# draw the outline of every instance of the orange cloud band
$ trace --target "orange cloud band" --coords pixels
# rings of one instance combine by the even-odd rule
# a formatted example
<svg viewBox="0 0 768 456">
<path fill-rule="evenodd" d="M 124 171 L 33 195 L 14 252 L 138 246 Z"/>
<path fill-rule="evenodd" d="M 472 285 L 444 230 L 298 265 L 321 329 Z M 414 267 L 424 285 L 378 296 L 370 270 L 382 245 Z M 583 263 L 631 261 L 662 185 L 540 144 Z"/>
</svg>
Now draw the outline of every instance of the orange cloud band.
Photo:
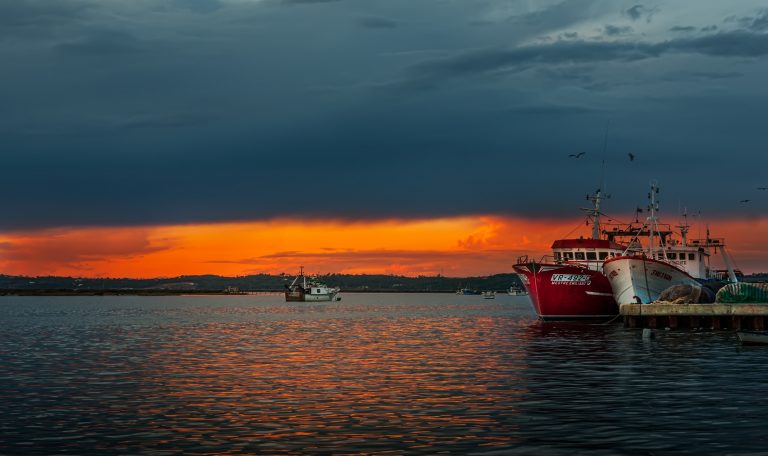
<svg viewBox="0 0 768 456">
<path fill-rule="evenodd" d="M 146 227 L 90 228 L 64 228 L 40 231 L 7 233 L 0 237 L 0 266 L 5 274 L 33 275 L 66 275 L 86 277 L 156 277 L 200 274 L 241 275 L 260 273 L 295 273 L 301 264 L 311 273 L 351 273 L 465 276 L 510 272 L 517 256 L 526 254 L 536 259 L 547 253 L 553 240 L 567 236 L 588 235 L 589 229 L 582 220 L 527 220 L 492 216 L 447 218 L 435 220 L 358 222 L 330 221 L 306 223 L 294 220 Z M 764 271 L 767 246 L 759 234 L 768 232 L 768 218 L 757 220 L 725 220 L 712 225 L 718 227 L 713 236 L 728 238 L 731 252 L 740 268 L 746 272 Z"/>
</svg>

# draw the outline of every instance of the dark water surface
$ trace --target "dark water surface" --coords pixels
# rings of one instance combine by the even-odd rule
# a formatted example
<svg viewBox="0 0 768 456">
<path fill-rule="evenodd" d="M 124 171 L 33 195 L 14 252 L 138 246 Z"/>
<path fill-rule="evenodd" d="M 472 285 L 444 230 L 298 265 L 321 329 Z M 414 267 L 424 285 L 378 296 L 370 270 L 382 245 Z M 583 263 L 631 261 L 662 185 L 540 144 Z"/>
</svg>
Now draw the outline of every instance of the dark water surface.
<svg viewBox="0 0 768 456">
<path fill-rule="evenodd" d="M 280 296 L 151 297 L 0 297 L 0 454 L 575 454 L 768 454 L 768 348 L 741 349 L 730 332 L 659 332 L 654 340 L 643 340 L 640 332 L 613 325 L 546 324 L 535 321 L 527 297 L 500 296 L 493 301 L 477 296 L 426 294 L 345 294 L 341 302 L 325 304 L 284 303 Z"/>
</svg>

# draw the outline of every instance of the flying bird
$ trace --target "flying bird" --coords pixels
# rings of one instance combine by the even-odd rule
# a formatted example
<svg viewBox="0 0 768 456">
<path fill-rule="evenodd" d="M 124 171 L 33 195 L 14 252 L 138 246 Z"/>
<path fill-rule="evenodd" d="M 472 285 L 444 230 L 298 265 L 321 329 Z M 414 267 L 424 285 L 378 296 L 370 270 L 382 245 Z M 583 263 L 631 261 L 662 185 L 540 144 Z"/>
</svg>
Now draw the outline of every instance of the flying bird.
<svg viewBox="0 0 768 456">
<path fill-rule="evenodd" d="M 768 187 L 759 187 L 756 189 L 761 190 L 768 190 Z"/>
<path fill-rule="evenodd" d="M 577 154 L 570 154 L 567 156 L 574 158 L 580 158 L 586 153 L 584 152 L 580 152 Z"/>
<path fill-rule="evenodd" d="M 634 161 L 635 155 L 631 153 L 628 153 L 628 154 L 630 161 Z"/>
<path fill-rule="evenodd" d="M 740 200 L 740 203 L 747 203 L 751 201 L 752 200 L 747 199 L 743 199 L 745 200 Z"/>
</svg>

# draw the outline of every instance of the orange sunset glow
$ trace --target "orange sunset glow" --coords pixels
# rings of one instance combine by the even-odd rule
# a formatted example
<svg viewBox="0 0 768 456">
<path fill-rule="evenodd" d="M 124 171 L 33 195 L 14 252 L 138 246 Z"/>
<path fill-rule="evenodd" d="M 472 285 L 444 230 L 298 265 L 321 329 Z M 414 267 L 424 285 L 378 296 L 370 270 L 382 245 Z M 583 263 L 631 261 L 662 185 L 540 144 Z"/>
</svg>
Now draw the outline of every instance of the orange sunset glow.
<svg viewBox="0 0 768 456">
<path fill-rule="evenodd" d="M 0 265 L 3 273 L 29 276 L 60 275 L 87 277 L 121 277 L 140 278 L 203 274 L 231 276 L 265 273 L 295 273 L 302 264 L 309 273 L 320 273 L 471 276 L 511 272 L 511 266 L 520 254 L 538 258 L 548 252 L 553 240 L 564 237 L 588 236 L 589 229 L 581 218 L 563 221 L 529 220 L 491 216 L 408 221 L 399 220 L 363 222 L 326 221 L 309 223 L 289 220 L 211 224 L 133 227 L 63 228 L 29 232 L 13 232 L 0 236 L 2 251 Z M 732 255 L 744 273 L 762 272 L 768 252 L 759 234 L 768 232 L 768 217 L 754 220 L 721 221 L 713 225 L 712 236 L 726 238 Z M 690 237 L 703 236 L 703 228 L 694 226 Z"/>
</svg>

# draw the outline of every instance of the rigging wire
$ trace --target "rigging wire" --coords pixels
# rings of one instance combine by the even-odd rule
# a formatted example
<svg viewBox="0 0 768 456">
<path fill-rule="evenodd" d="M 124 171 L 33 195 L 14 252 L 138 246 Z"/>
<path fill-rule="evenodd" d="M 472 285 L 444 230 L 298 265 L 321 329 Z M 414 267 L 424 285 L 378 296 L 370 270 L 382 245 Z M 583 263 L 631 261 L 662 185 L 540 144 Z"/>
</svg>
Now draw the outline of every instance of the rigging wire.
<svg viewBox="0 0 768 456">
<path fill-rule="evenodd" d="M 560 237 L 560 239 L 569 239 L 567 238 L 582 226 L 581 222 L 578 222 L 580 223 L 564 236 Z"/>
</svg>

